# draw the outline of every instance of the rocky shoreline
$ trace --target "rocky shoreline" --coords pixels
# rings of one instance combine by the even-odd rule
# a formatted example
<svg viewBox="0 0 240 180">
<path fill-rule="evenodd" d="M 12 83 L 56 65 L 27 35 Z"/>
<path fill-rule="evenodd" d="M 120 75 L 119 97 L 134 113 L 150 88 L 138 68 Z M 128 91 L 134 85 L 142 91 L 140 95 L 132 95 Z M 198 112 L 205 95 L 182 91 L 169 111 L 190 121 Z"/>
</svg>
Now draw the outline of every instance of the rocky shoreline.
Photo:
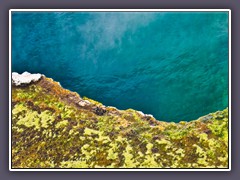
<svg viewBox="0 0 240 180">
<path fill-rule="evenodd" d="M 122 110 L 109 106 L 105 106 L 101 103 L 62 88 L 60 84 L 40 74 L 31 74 L 26 72 L 22 74 L 12 73 L 12 162 L 13 168 L 121 168 L 228 168 L 228 108 L 222 111 L 218 111 L 189 122 L 182 121 L 178 123 L 159 121 L 152 116 L 132 109 Z"/>
</svg>

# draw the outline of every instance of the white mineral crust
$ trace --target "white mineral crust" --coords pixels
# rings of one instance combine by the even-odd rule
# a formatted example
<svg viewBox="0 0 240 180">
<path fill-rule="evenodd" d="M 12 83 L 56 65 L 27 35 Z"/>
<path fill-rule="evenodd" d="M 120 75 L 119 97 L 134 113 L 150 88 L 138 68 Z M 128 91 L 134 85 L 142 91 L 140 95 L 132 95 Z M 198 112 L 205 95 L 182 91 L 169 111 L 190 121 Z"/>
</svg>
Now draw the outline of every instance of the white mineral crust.
<svg viewBox="0 0 240 180">
<path fill-rule="evenodd" d="M 33 74 L 26 72 L 25 72 L 21 74 L 19 74 L 15 72 L 13 72 L 12 75 L 12 83 L 17 86 L 19 86 L 23 84 L 29 84 L 29 83 L 38 81 L 42 76 L 41 74 L 37 73 L 38 74 Z"/>
</svg>

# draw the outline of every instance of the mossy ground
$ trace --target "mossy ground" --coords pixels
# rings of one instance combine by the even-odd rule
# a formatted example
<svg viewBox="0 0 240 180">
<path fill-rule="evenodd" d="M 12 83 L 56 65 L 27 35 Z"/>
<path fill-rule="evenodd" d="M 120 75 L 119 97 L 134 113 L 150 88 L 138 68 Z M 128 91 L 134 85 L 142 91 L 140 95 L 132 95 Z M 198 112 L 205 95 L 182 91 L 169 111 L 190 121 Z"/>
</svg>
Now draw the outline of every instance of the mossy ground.
<svg viewBox="0 0 240 180">
<path fill-rule="evenodd" d="M 130 109 L 124 111 L 111 107 L 106 107 L 97 102 L 87 98 L 82 98 L 77 94 L 64 89 L 57 83 L 50 79 L 44 77 L 38 82 L 22 87 L 13 86 L 12 91 L 12 167 L 15 168 L 228 168 L 228 109 L 209 114 L 191 122 L 169 123 L 155 120 L 153 117 L 144 115 L 134 110 Z"/>
</svg>

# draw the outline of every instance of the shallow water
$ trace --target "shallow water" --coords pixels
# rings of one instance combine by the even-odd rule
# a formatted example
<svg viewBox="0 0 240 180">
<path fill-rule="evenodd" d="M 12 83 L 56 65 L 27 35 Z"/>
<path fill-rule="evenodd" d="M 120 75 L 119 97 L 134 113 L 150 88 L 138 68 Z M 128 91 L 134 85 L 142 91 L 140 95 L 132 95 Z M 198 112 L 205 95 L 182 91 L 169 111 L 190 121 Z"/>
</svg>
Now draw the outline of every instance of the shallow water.
<svg viewBox="0 0 240 180">
<path fill-rule="evenodd" d="M 12 70 L 18 72 L 28 71 L 32 73 L 39 72 L 60 82 L 63 87 L 78 92 L 81 96 L 85 96 L 99 101 L 106 105 L 115 106 L 120 109 L 132 108 L 152 115 L 160 120 L 170 121 L 191 120 L 214 111 L 223 109 L 228 106 L 228 14 L 223 12 L 205 13 L 201 12 L 195 13 L 171 13 L 167 12 L 155 13 L 138 13 L 134 12 L 122 13 L 78 13 L 14 13 L 12 19 Z"/>
</svg>

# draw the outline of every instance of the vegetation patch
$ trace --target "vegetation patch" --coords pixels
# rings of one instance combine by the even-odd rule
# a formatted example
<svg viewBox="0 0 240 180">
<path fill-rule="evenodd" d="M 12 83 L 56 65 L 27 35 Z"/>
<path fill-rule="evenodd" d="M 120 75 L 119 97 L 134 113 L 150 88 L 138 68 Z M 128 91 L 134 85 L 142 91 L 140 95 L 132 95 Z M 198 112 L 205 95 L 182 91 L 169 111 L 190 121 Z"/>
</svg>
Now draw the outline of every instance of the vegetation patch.
<svg viewBox="0 0 240 180">
<path fill-rule="evenodd" d="M 153 117 L 131 109 L 125 110 L 119 110 L 113 107 L 107 107 L 96 101 L 86 98 L 82 98 L 76 93 L 64 89 L 56 82 L 43 76 L 39 81 L 24 86 L 17 86 L 13 85 L 12 92 L 12 167 L 15 168 L 228 168 L 228 108 L 222 111 L 218 111 L 189 122 L 169 123 L 157 120 Z"/>
</svg>

